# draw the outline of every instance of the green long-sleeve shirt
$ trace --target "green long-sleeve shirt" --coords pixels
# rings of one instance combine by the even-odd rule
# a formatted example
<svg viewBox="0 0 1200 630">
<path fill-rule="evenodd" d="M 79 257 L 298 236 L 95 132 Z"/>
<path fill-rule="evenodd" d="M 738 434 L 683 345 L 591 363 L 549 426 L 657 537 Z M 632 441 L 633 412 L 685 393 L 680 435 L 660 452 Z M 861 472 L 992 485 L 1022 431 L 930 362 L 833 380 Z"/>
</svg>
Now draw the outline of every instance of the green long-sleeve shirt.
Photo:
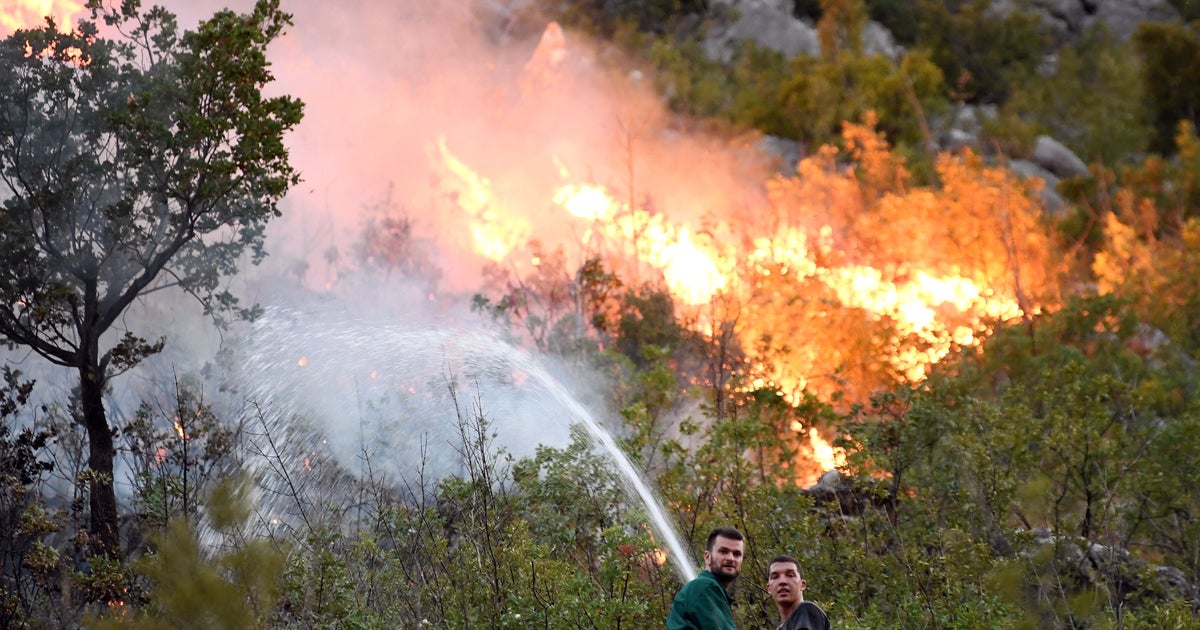
<svg viewBox="0 0 1200 630">
<path fill-rule="evenodd" d="M 684 585 L 675 598 L 666 621 L 666 630 L 736 630 L 731 609 L 732 600 L 725 589 L 710 571 L 704 570 L 696 578 Z"/>
</svg>

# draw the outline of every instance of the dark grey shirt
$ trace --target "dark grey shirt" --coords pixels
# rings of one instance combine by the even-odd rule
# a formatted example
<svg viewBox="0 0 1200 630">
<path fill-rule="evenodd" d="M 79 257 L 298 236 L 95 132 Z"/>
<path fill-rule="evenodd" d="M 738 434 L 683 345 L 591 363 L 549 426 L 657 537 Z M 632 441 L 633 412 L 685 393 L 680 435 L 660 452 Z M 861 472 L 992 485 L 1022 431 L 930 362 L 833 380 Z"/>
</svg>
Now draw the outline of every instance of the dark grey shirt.
<svg viewBox="0 0 1200 630">
<path fill-rule="evenodd" d="M 831 630 L 831 624 L 827 615 L 817 604 L 807 601 L 799 603 L 786 620 L 778 626 L 776 630 Z"/>
</svg>

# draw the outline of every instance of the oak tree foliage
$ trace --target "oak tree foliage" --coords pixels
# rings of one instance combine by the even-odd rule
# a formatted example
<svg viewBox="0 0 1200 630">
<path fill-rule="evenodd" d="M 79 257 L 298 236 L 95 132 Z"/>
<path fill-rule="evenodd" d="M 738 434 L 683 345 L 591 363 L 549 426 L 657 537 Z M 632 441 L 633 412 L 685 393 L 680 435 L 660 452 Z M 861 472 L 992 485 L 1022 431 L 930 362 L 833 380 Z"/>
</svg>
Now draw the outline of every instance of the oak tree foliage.
<svg viewBox="0 0 1200 630">
<path fill-rule="evenodd" d="M 101 398 L 110 379 L 162 349 L 165 339 L 145 339 L 121 319 L 138 298 L 173 288 L 195 297 L 218 323 L 254 314 L 224 287 L 221 280 L 235 273 L 248 252 L 252 263 L 263 258 L 263 229 L 279 213 L 278 202 L 299 177 L 289 162 L 283 136 L 301 120 L 302 104 L 289 96 L 265 96 L 262 89 L 273 80 L 265 50 L 291 21 L 276 0 L 259 1 L 248 15 L 221 11 L 191 31 L 180 32 L 173 15 L 159 7 L 143 11 L 136 0 L 113 4 L 90 2 L 91 17 L 64 34 L 51 20 L 42 28 L 17 31 L 0 44 L 0 339 L 76 371 L 80 382 L 81 418 L 89 436 L 89 466 L 96 475 L 90 489 L 91 531 L 104 551 L 117 552 L 117 508 L 112 486 L 114 438 Z"/>
</svg>

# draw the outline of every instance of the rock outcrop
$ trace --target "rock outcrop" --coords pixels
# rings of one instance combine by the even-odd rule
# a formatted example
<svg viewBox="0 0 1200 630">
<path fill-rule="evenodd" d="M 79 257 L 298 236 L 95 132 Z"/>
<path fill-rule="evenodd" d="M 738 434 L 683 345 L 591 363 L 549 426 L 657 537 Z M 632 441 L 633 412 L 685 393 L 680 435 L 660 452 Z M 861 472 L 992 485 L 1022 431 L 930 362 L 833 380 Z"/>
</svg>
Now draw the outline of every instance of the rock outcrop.
<svg viewBox="0 0 1200 630">
<path fill-rule="evenodd" d="M 1181 16 L 1168 0 L 1032 0 L 1027 9 L 1035 12 L 1054 35 L 1059 43 L 1064 43 L 1097 24 L 1102 24 L 1118 38 L 1127 40 L 1141 22 L 1177 21 Z M 993 0 L 990 10 L 997 15 L 1007 15 L 1020 9 L 1021 4 L 1015 0 Z"/>
</svg>

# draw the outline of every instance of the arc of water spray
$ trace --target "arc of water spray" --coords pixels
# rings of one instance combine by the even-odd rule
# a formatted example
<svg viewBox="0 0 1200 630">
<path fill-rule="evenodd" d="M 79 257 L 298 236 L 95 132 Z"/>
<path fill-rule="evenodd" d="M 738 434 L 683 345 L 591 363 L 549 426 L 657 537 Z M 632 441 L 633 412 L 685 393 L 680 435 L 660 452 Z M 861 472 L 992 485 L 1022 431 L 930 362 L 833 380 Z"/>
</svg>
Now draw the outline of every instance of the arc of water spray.
<svg viewBox="0 0 1200 630">
<path fill-rule="evenodd" d="M 480 392 L 483 398 L 506 387 L 519 387 L 525 398 L 532 394 L 544 401 L 534 405 L 544 412 L 548 396 L 571 420 L 579 422 L 617 470 L 625 488 L 643 506 L 658 545 L 663 546 L 677 574 L 687 581 L 697 576 L 693 558 L 683 544 L 661 503 L 638 469 L 616 443 L 610 432 L 532 355 L 485 331 L 383 326 L 347 321 L 345 317 L 270 309 L 256 327 L 239 376 L 248 396 L 269 410 L 263 422 L 276 428 L 289 424 L 292 415 L 328 415 L 325 428 L 330 448 L 348 448 L 346 432 L 338 429 L 351 402 L 343 397 L 357 390 L 347 387 L 358 371 L 379 369 L 381 373 L 428 375 L 429 367 L 440 363 L 483 384 L 496 384 L 495 390 Z M 436 410 L 420 406 L 423 396 L 416 395 L 409 401 L 391 400 L 400 406 L 399 423 L 424 422 L 415 430 L 442 431 L 435 423 Z M 388 435 L 404 426 L 380 419 L 372 428 L 381 446 L 400 458 L 406 446 Z M 509 408 L 500 415 L 512 418 L 505 431 L 539 440 L 547 439 L 547 430 L 532 436 L 521 423 L 539 410 Z M 558 423 L 548 433 L 569 434 L 560 413 L 553 413 L 542 418 Z M 512 383 L 512 374 L 524 373 L 523 385 Z"/>
<path fill-rule="evenodd" d="M 565 388 L 558 380 L 552 377 L 527 354 L 521 353 L 524 365 L 520 366 L 526 370 L 547 388 L 552 395 L 583 423 L 588 432 L 603 448 L 606 454 L 616 466 L 628 488 L 635 493 L 645 509 L 654 532 L 667 547 L 668 557 L 678 574 L 686 581 L 694 579 L 697 574 L 691 554 L 686 551 L 666 515 L 666 511 L 639 471 L 616 443 L 612 436 Z"/>
</svg>

